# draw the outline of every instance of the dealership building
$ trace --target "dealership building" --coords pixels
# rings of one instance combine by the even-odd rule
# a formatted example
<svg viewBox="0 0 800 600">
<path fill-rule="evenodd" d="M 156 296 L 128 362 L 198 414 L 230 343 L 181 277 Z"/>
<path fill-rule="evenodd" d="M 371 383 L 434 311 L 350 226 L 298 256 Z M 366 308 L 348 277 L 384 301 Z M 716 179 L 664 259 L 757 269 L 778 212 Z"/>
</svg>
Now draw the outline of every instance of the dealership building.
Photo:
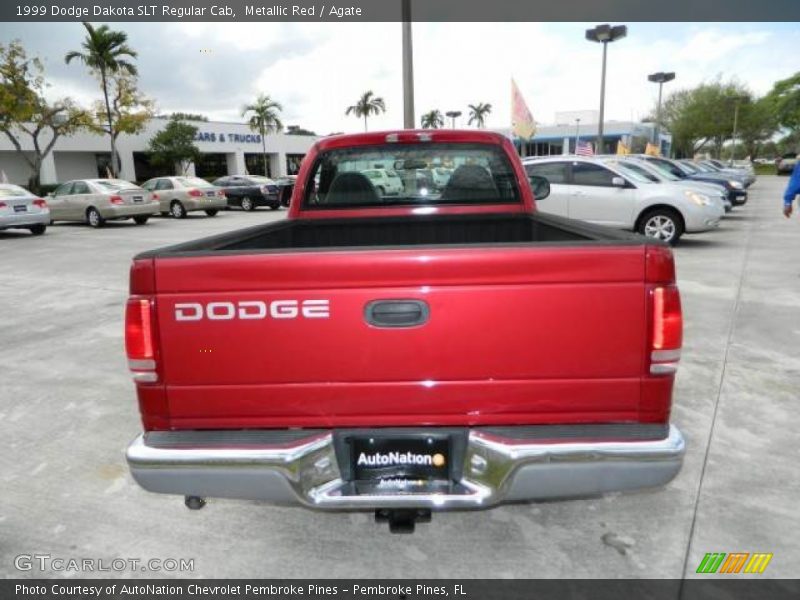
<svg viewBox="0 0 800 600">
<path fill-rule="evenodd" d="M 253 132 L 247 124 L 238 123 L 191 121 L 198 130 L 195 142 L 202 155 L 196 164 L 190 165 L 188 173 L 202 177 L 215 177 L 232 174 L 264 174 L 261 135 Z M 45 157 L 41 171 L 41 184 L 52 184 L 74 179 L 106 177 L 110 156 L 110 141 L 108 136 L 84 131 L 70 136 L 64 136 L 58 139 L 52 151 Z M 147 149 L 151 138 L 168 123 L 167 119 L 156 118 L 148 122 L 144 130 L 136 135 L 120 135 L 116 144 L 121 163 L 120 177 L 132 181 L 143 181 L 156 176 L 174 174 L 168 167 L 151 165 Z M 266 137 L 267 175 L 273 177 L 296 174 L 301 160 L 318 138 L 304 135 L 270 134 Z M 0 168 L 10 183 L 27 184 L 31 169 L 25 159 L 3 135 L 0 139 Z M 24 151 L 31 152 L 33 148 L 29 136 L 20 136 Z M 43 135 L 41 146 L 49 141 Z"/>
</svg>

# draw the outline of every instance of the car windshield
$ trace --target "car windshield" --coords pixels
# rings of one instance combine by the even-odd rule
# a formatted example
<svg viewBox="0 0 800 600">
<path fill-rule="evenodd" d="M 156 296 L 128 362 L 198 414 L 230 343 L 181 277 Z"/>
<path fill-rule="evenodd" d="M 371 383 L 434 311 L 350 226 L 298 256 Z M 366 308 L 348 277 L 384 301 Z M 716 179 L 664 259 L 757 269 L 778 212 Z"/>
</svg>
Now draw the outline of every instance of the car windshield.
<svg viewBox="0 0 800 600">
<path fill-rule="evenodd" d="M 636 168 L 626 163 L 616 160 L 608 160 L 603 163 L 615 169 L 628 178 L 640 183 L 652 184 L 658 180 L 645 172 L 641 172 Z"/>
<path fill-rule="evenodd" d="M 18 197 L 22 197 L 30 195 L 25 189 L 18 186 L 9 185 L 0 187 L 0 198 Z"/>
<path fill-rule="evenodd" d="M 699 168 L 692 164 L 685 162 L 680 162 L 679 165 L 684 171 L 689 173 L 694 174 L 701 172 Z"/>
<path fill-rule="evenodd" d="M 181 186 L 186 187 L 200 187 L 205 188 L 214 187 L 212 184 L 200 178 L 192 177 L 177 177 L 176 180 Z"/>
<path fill-rule="evenodd" d="M 308 178 L 304 206 L 308 209 L 400 205 L 474 204 L 493 203 L 519 203 L 520 194 L 512 166 L 500 148 L 492 145 L 458 143 L 438 144 L 420 142 L 415 144 L 392 144 L 334 149 L 322 153 L 317 159 Z M 400 180 L 398 190 L 380 190 L 370 181 L 370 173 L 379 169 L 396 173 Z M 432 169 L 446 169 L 445 176 L 434 181 Z"/>
<path fill-rule="evenodd" d="M 130 182 L 124 180 L 114 179 L 109 179 L 105 180 L 94 180 L 93 183 L 107 190 L 136 189 L 140 187 Z"/>
</svg>

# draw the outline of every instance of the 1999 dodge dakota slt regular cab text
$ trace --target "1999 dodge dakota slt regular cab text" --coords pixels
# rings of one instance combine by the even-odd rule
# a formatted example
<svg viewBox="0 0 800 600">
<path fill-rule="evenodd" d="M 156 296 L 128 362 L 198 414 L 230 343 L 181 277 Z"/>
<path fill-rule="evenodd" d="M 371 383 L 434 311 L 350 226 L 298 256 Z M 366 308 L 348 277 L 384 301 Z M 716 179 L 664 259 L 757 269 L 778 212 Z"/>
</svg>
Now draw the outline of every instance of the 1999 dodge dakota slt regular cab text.
<svg viewBox="0 0 800 600">
<path fill-rule="evenodd" d="M 396 530 L 410 529 L 433 510 L 486 508 L 505 502 L 582 496 L 661 485 L 671 480 L 681 467 L 684 450 L 682 434 L 669 423 L 672 389 L 682 341 L 682 317 L 672 252 L 666 245 L 643 237 L 535 212 L 534 192 L 544 198 L 550 187 L 543 178 L 528 179 L 511 143 L 499 134 L 471 131 L 398 131 L 326 138 L 317 143 L 303 162 L 286 220 L 141 254 L 133 262 L 126 316 L 126 346 L 145 430 L 126 453 L 133 478 L 148 491 L 185 495 L 188 507 L 197 508 L 209 497 L 253 499 L 325 509 L 374 510 Z M 404 182 L 402 194 L 379 195 L 363 170 L 392 168 Z M 450 178 L 436 189 L 416 172 L 440 166 Z"/>
</svg>

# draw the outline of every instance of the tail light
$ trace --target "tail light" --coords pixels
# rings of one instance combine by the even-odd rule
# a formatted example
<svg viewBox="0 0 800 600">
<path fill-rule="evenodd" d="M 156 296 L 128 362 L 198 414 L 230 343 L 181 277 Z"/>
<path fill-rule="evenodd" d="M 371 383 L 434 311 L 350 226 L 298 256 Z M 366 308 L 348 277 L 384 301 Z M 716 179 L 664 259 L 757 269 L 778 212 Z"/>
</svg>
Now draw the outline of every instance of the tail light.
<svg viewBox="0 0 800 600">
<path fill-rule="evenodd" d="M 191 189 L 189 190 L 188 191 L 188 195 L 192 197 L 201 197 L 204 195 L 203 194 L 200 190 L 196 189 Z"/>
<path fill-rule="evenodd" d="M 41 209 L 46 209 L 48 205 L 44 199 L 34 199 L 33 204 Z"/>
<path fill-rule="evenodd" d="M 121 205 L 125 203 L 122 197 L 118 195 L 111 195 L 109 199 L 111 204 L 117 205 Z"/>
<path fill-rule="evenodd" d="M 223 190 L 219 190 L 217 193 L 218 196 L 222 198 L 226 198 L 226 195 L 224 191 Z"/>
<path fill-rule="evenodd" d="M 156 193 L 152 193 L 152 199 L 154 200 L 158 200 L 159 198 L 158 194 Z"/>
<path fill-rule="evenodd" d="M 654 375 L 673 374 L 677 369 L 677 363 L 680 359 L 682 343 L 682 314 L 680 296 L 677 288 L 673 285 L 657 286 L 651 289 L 651 320 L 652 328 L 650 338 L 650 373 Z"/>
<path fill-rule="evenodd" d="M 7 205 L 5 202 L 0 201 L 0 208 L 4 208 L 8 206 Z"/>
<path fill-rule="evenodd" d="M 154 324 L 154 303 L 150 297 L 134 296 L 128 299 L 126 307 L 125 326 L 125 342 L 129 368 L 132 372 L 134 380 L 140 382 L 155 382 L 159 379 L 156 370 L 157 365 L 156 361 L 157 351 Z"/>
</svg>

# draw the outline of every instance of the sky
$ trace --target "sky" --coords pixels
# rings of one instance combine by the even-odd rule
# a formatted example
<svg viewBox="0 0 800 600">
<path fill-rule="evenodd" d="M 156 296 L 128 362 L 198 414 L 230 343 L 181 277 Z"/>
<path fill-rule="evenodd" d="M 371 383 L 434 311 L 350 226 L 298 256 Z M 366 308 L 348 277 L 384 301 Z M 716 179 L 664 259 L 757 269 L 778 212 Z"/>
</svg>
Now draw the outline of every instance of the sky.
<svg viewBox="0 0 800 600">
<path fill-rule="evenodd" d="M 158 112 L 198 112 L 214 120 L 241 122 L 242 107 L 264 92 L 283 105 L 283 124 L 301 126 L 321 134 L 363 131 L 363 121 L 344 114 L 366 89 L 385 99 L 387 113 L 370 119 L 370 130 L 402 128 L 401 27 L 400 23 L 111 23 L 112 28 L 127 31 L 130 45 L 139 53 L 140 89 L 155 100 Z M 486 126 L 499 129 L 510 125 L 510 79 L 514 77 L 536 120 L 542 124 L 553 124 L 556 111 L 589 110 L 598 108 L 602 46 L 584 40 L 584 31 L 594 23 L 414 23 L 413 30 L 416 117 L 429 110 L 461 110 L 466 116 L 468 104 L 491 102 L 493 109 Z M 788 77 L 800 69 L 800 23 L 629 23 L 628 37 L 608 45 L 606 120 L 637 120 L 651 113 L 657 98 L 657 85 L 647 82 L 648 72 L 676 71 L 676 80 L 664 86 L 665 94 L 717 78 L 736 79 L 758 95 L 768 92 L 774 81 Z M 51 98 L 70 96 L 85 106 L 100 98 L 99 85 L 77 61 L 65 66 L 63 56 L 70 50 L 79 49 L 85 31 L 79 23 L 0 23 L 0 43 L 19 38 L 29 52 L 43 58 Z M 456 124 L 467 126 L 465 116 Z"/>
</svg>

